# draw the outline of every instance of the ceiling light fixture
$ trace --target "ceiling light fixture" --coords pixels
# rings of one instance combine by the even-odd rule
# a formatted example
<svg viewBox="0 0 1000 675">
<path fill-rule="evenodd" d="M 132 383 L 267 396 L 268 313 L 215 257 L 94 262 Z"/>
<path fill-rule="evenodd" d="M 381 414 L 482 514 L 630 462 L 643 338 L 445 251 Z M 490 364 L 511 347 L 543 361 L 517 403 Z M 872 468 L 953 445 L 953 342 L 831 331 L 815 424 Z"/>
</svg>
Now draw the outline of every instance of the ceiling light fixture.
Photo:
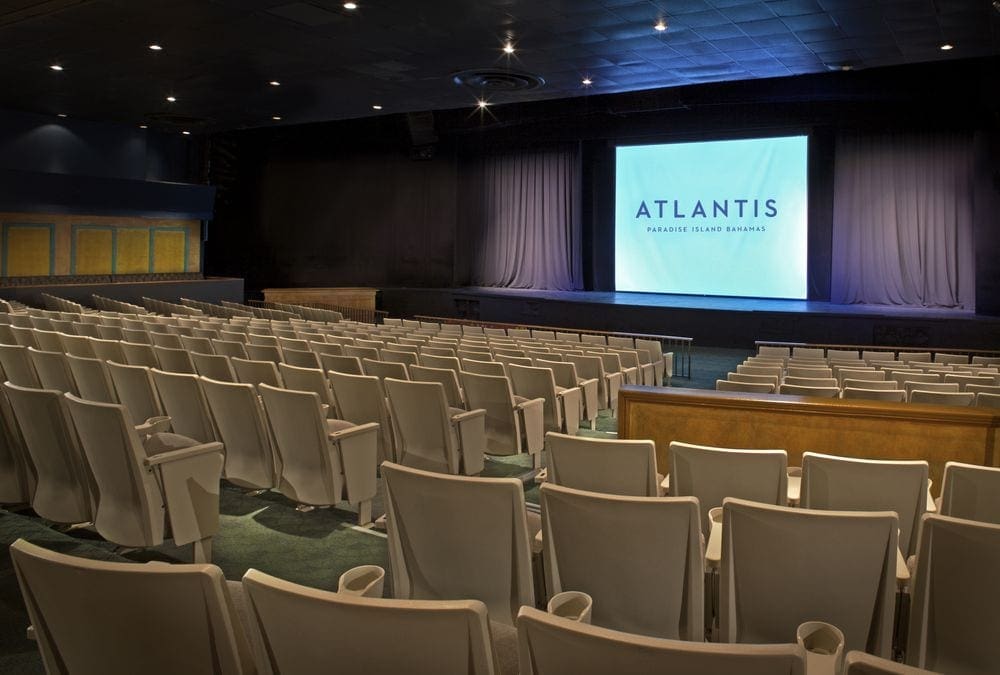
<svg viewBox="0 0 1000 675">
<path fill-rule="evenodd" d="M 271 119 L 275 121 L 279 121 L 283 118 L 281 116 L 277 115 L 273 115 Z"/>
<path fill-rule="evenodd" d="M 480 109 L 484 109 L 488 107 L 490 105 L 489 102 L 483 99 L 477 100 L 477 104 Z"/>
<path fill-rule="evenodd" d="M 347 2 L 343 3 L 343 8 L 347 10 L 354 10 L 358 7 L 357 3 L 353 2 Z"/>
<path fill-rule="evenodd" d="M 841 72 L 842 71 L 851 71 L 853 70 L 853 66 L 849 64 L 845 64 L 840 67 Z"/>
<path fill-rule="evenodd" d="M 140 124 L 139 127 L 141 129 L 147 129 L 148 127 L 148 125 L 144 124 Z"/>
<path fill-rule="evenodd" d="M 953 45 L 949 43 L 945 43 L 940 46 L 941 51 L 949 51 L 955 48 L 954 47 Z"/>
<path fill-rule="evenodd" d="M 656 31 L 662 32 L 667 30 L 667 24 L 665 20 L 660 19 L 653 26 Z"/>
<path fill-rule="evenodd" d="M 62 66 L 58 64 L 53 64 L 48 67 L 53 71 L 60 72 L 64 70 L 63 66 Z"/>
<path fill-rule="evenodd" d="M 177 101 L 176 97 L 175 97 L 171 95 L 166 97 L 166 101 L 172 103 Z"/>
<path fill-rule="evenodd" d="M 503 52 L 506 54 L 511 55 L 515 53 L 515 48 L 512 43 L 509 41 L 504 44 L 503 48 Z"/>
<path fill-rule="evenodd" d="M 181 133 L 184 135 L 189 136 L 191 135 L 191 132 L 187 130 L 183 130 Z"/>
<path fill-rule="evenodd" d="M 273 87 L 277 87 L 281 86 L 281 82 L 276 80 L 270 80 L 268 84 Z"/>
<path fill-rule="evenodd" d="M 159 44 L 155 43 L 151 43 L 153 44 L 148 45 L 148 48 L 153 51 L 162 51 L 163 47 Z"/>
<path fill-rule="evenodd" d="M 593 83 L 592 79 L 588 77 L 586 77 L 582 80 L 582 85 L 590 87 Z"/>
<path fill-rule="evenodd" d="M 63 113 L 59 113 L 58 115 L 57 113 L 57 117 L 62 118 L 66 118 L 67 116 L 67 115 Z"/>
<path fill-rule="evenodd" d="M 383 106 L 379 104 L 373 104 L 372 107 L 373 110 L 382 110 L 383 108 Z"/>
</svg>

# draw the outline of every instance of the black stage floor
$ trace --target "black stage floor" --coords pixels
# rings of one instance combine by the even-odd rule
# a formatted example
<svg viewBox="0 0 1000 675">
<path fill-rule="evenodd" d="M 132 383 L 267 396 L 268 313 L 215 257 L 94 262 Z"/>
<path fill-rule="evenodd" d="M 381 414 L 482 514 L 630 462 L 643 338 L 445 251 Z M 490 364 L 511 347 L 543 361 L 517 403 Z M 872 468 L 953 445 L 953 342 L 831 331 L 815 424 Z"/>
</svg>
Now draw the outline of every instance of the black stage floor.
<svg viewBox="0 0 1000 675">
<path fill-rule="evenodd" d="M 814 301 L 589 291 L 546 291 L 469 287 L 434 289 L 382 289 L 380 306 L 394 316 L 429 315 L 559 327 L 662 334 L 694 337 L 696 345 L 751 348 L 756 340 L 937 348 L 1000 349 L 1000 317 L 983 316 L 969 310 L 871 305 L 845 305 Z"/>
</svg>

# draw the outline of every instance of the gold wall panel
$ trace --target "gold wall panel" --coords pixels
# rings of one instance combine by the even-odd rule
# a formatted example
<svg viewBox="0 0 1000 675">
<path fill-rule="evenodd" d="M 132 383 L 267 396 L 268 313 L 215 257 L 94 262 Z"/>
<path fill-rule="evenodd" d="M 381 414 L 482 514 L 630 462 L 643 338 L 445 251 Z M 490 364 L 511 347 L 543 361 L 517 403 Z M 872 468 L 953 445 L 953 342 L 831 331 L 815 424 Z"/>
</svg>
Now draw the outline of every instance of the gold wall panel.
<svg viewBox="0 0 1000 675">
<path fill-rule="evenodd" d="M 141 274 L 150 272 L 150 232 L 148 228 L 132 227 L 134 228 L 118 228 L 116 232 L 116 251 L 115 274 Z"/>
<path fill-rule="evenodd" d="M 996 467 L 1000 456 L 997 446 L 1000 411 L 991 409 L 786 396 L 765 397 L 755 394 L 674 388 L 660 390 L 623 386 L 619 401 L 620 438 L 651 439 L 656 443 L 658 472 L 669 473 L 668 447 L 671 440 L 733 448 L 783 449 L 788 452 L 790 466 L 800 466 L 803 452 L 810 451 L 859 458 L 928 461 L 936 493 L 940 488 L 944 464 L 949 460 Z"/>
<path fill-rule="evenodd" d="M 5 266 L 5 275 L 10 276 L 31 276 L 51 274 L 54 265 L 53 256 L 53 230 L 51 226 L 37 225 L 5 224 L 3 241 L 5 248 L 3 255 Z"/>
<path fill-rule="evenodd" d="M 72 273 L 80 275 L 105 275 L 113 273 L 114 246 L 114 230 L 107 228 L 78 227 L 73 230 L 72 259 Z"/>
<path fill-rule="evenodd" d="M 184 272 L 186 268 L 186 252 L 187 246 L 186 233 L 182 230 L 153 229 L 153 273 L 169 273 Z"/>
</svg>

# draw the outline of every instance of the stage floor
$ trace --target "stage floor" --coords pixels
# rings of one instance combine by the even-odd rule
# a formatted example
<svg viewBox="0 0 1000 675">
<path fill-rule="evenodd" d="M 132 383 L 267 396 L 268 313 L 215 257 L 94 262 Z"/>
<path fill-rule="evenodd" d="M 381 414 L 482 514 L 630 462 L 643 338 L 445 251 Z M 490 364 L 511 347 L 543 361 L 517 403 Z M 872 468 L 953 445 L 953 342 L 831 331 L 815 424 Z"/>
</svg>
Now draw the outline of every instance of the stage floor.
<svg viewBox="0 0 1000 675">
<path fill-rule="evenodd" d="M 492 295 L 568 302 L 631 306 L 656 307 L 668 309 L 707 310 L 711 311 L 787 313 L 905 318 L 934 319 L 968 319 L 1000 321 L 1000 317 L 977 316 L 973 310 L 939 307 L 919 307 L 884 305 L 840 304 L 818 301 L 663 294 L 626 292 L 570 291 L 536 290 L 483 287 L 464 287 L 451 290 L 455 293 L 468 292 L 477 295 Z"/>
</svg>

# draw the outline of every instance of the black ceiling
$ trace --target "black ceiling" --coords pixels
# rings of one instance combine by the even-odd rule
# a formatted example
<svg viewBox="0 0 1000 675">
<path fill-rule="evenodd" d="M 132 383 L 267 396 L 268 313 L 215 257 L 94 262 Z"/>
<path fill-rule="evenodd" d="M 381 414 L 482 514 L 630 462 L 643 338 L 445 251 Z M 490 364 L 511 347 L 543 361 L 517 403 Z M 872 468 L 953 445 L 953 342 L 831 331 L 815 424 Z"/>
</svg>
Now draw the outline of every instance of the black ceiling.
<svg viewBox="0 0 1000 675">
<path fill-rule="evenodd" d="M 330 0 L 0 0 L 0 106 L 84 118 L 210 131 L 472 106 L 481 96 L 496 104 L 820 72 L 848 67 L 856 69 L 1000 54 L 1000 2 L 993 0 L 637 0 L 359 0 L 353 12 Z M 456 72 L 482 69 L 531 75 L 545 83 L 523 91 L 490 91 L 453 82 Z M 501 88 L 517 84 L 506 77 L 485 78 Z M 501 50 L 509 39 L 517 51 L 510 57 Z M 652 28 L 659 18 L 669 25 L 663 33 Z M 150 43 L 161 43 L 163 51 L 150 51 Z"/>
</svg>

